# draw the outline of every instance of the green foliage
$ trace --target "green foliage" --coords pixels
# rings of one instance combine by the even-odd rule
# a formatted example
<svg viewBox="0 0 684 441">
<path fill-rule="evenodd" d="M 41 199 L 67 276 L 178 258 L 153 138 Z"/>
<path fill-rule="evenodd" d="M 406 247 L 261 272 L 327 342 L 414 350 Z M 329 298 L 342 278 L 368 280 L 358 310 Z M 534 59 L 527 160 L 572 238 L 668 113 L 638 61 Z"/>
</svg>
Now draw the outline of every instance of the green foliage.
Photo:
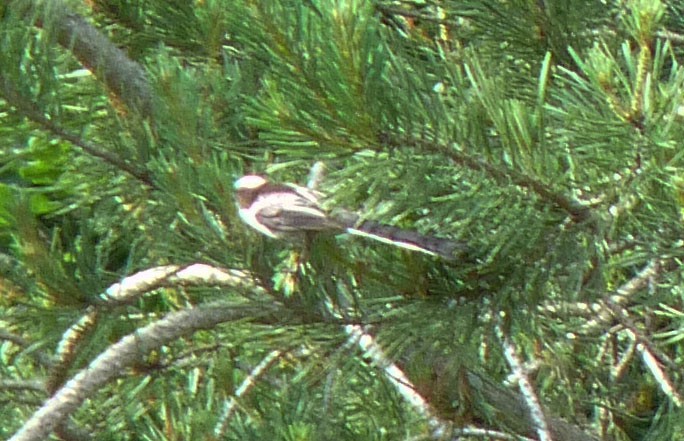
<svg viewBox="0 0 684 441">
<path fill-rule="evenodd" d="M 145 356 L 81 407 L 72 422 L 102 439 L 430 439 L 427 419 L 401 397 L 383 370 L 358 349 L 338 320 L 369 325 L 389 360 L 396 362 L 439 417 L 458 426 L 474 425 L 526 435 L 466 379 L 473 372 L 501 387 L 512 374 L 497 333 L 510 335 L 521 357 L 533 367 L 528 374 L 550 415 L 561 416 L 604 439 L 675 439 L 682 434 L 680 393 L 684 322 L 679 261 L 683 255 L 684 174 L 682 161 L 684 72 L 681 66 L 684 11 L 678 4 L 647 0 L 600 2 L 551 0 L 408 2 L 353 0 L 305 0 L 94 1 L 75 9 L 145 69 L 153 95 L 153 115 L 140 115 L 109 92 L 101 72 L 92 73 L 59 38 L 58 2 L 13 1 L 0 7 L 0 327 L 20 339 L 0 334 L 0 378 L 68 380 L 117 340 L 173 311 L 220 298 L 245 306 L 269 300 L 300 319 L 293 325 L 286 314 L 268 325 L 247 319 L 184 337 Z M 349 236 L 322 236 L 303 246 L 269 240 L 247 230 L 236 215 L 232 184 L 237 177 L 252 172 L 269 174 L 275 181 L 302 183 L 315 161 L 324 161 L 328 171 L 321 184 L 326 206 L 357 210 L 365 218 L 464 242 L 468 249 L 459 261 L 447 262 Z M 164 285 L 126 305 L 106 305 L 102 293 L 125 276 L 160 265 L 198 262 L 248 272 L 261 290 Z M 12 435 L 46 397 L 45 391 L 11 390 L 1 385 L 0 435 Z M 244 395 L 235 398 L 239 387 L 274 349 L 280 352 Z M 96 310 L 91 322 L 67 349 L 58 344 L 78 319 Z M 63 355 L 59 369 L 45 365 L 36 354 Z M 222 410 L 234 398 L 236 409 L 216 435 Z M 645 361 L 648 350 L 656 359 L 663 375 Z M 639 278 L 650 265 L 658 269 Z"/>
</svg>

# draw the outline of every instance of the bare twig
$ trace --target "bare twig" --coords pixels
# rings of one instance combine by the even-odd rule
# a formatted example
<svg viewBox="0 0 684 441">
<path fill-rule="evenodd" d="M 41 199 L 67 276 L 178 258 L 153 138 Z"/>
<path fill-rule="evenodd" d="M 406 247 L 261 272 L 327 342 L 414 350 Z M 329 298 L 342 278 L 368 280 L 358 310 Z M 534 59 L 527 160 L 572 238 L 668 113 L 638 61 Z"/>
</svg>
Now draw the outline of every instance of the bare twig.
<svg viewBox="0 0 684 441">
<path fill-rule="evenodd" d="M 504 333 L 500 325 L 497 325 L 497 332 L 504 350 L 504 355 L 513 373 L 513 377 L 517 383 L 522 395 L 529 410 L 530 417 L 534 424 L 536 432 L 540 441 L 552 441 L 551 433 L 538 397 L 530 381 L 519 355 L 516 347 L 508 335 Z"/>
<path fill-rule="evenodd" d="M 415 387 L 401 369 L 386 356 L 383 350 L 372 335 L 365 330 L 362 326 L 356 325 L 348 325 L 344 328 L 349 337 L 350 341 L 355 342 L 363 352 L 364 356 L 368 358 L 376 365 L 383 370 L 387 378 L 394 386 L 397 391 L 415 411 L 424 417 L 433 431 L 433 436 L 439 439 L 449 434 L 449 424 L 438 418 L 428 402 L 417 392 Z"/>
<path fill-rule="evenodd" d="M 671 31 L 666 30 L 656 31 L 656 37 L 667 39 L 680 44 L 684 42 L 684 35 L 676 33 Z"/>
<path fill-rule="evenodd" d="M 32 343 L 24 338 L 5 329 L 0 329 L 0 340 L 4 340 L 9 341 L 15 344 L 20 347 L 27 348 L 31 347 Z M 42 366 L 49 367 L 53 364 L 53 360 L 42 351 L 40 350 L 31 350 L 28 354 L 37 362 Z"/>
<path fill-rule="evenodd" d="M 44 382 L 37 380 L 12 380 L 9 379 L 5 380 L 0 380 L 0 390 L 28 390 L 36 392 L 46 393 L 46 390 Z"/>
<path fill-rule="evenodd" d="M 620 358 L 612 363 L 611 372 L 611 377 L 613 381 L 618 381 L 626 371 L 629 366 L 630 366 L 635 354 L 637 344 L 636 339 L 632 339 L 626 351 L 622 354 Z"/>
<path fill-rule="evenodd" d="M 481 437 L 487 440 L 495 439 L 495 440 L 518 441 L 536 441 L 531 438 L 518 435 L 514 435 L 499 431 L 470 426 L 455 429 L 452 435 L 452 440 L 457 441 L 462 437 Z"/>
<path fill-rule="evenodd" d="M 646 366 L 661 389 L 670 399 L 675 406 L 682 407 L 682 397 L 677 391 L 672 380 L 669 376 L 660 366 L 657 359 L 647 347 L 643 343 L 639 343 L 635 346 L 642 358 L 643 363 Z"/>
<path fill-rule="evenodd" d="M 224 404 L 223 410 L 215 427 L 214 432 L 217 439 L 223 439 L 227 425 L 235 410 L 238 400 L 253 387 L 257 379 L 281 357 L 283 351 L 277 350 L 273 350 L 258 364 L 254 368 L 235 391 L 234 395 L 229 398 Z"/>
<path fill-rule="evenodd" d="M 586 334 L 593 333 L 614 321 L 617 316 L 624 315 L 624 310 L 633 303 L 635 297 L 664 271 L 672 265 L 672 260 L 654 260 L 647 265 L 633 277 L 614 291 L 605 295 L 603 299 L 593 303 L 580 302 L 559 304 L 547 302 L 540 305 L 537 309 L 543 313 L 557 314 L 562 311 L 564 313 L 569 312 L 575 315 L 588 318 L 587 322 L 579 329 L 577 333 Z"/>
</svg>

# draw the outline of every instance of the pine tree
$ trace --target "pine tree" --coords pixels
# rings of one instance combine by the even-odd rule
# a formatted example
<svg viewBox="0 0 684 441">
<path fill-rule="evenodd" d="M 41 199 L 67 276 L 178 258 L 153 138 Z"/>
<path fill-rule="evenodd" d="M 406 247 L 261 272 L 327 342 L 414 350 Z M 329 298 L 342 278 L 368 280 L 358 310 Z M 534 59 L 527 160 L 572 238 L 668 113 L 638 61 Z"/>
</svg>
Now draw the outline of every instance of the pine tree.
<svg viewBox="0 0 684 441">
<path fill-rule="evenodd" d="M 0 433 L 11 439 L 184 439 L 381 440 L 414 439 L 657 440 L 682 437 L 682 306 L 679 265 L 683 249 L 684 176 L 679 167 L 682 123 L 684 7 L 655 0 L 597 1 L 468 0 L 455 2 L 363 0 L 156 0 L 79 2 L 11 0 L 0 5 L 1 254 L 0 353 Z M 321 235 L 304 244 L 272 240 L 250 231 L 236 216 L 233 182 L 243 174 L 260 173 L 276 181 L 306 185 L 311 169 L 328 208 L 344 207 L 372 220 L 464 243 L 465 250 L 454 262 L 344 235 Z"/>
</svg>

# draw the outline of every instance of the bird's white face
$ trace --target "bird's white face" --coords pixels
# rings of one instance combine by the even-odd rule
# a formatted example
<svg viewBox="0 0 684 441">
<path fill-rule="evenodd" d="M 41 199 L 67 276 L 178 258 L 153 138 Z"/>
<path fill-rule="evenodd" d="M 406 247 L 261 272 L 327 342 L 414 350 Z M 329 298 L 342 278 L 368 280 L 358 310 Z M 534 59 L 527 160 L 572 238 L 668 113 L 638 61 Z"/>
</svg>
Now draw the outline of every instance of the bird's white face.
<svg viewBox="0 0 684 441">
<path fill-rule="evenodd" d="M 234 184 L 239 211 L 238 213 L 242 220 L 248 225 L 266 235 L 271 237 L 275 237 L 273 233 L 267 228 L 259 223 L 256 217 L 257 212 L 260 207 L 254 204 L 256 200 L 259 189 L 268 183 L 263 177 L 255 175 L 246 175 L 236 180 Z"/>
<path fill-rule="evenodd" d="M 267 180 L 261 176 L 253 175 L 246 175 L 235 181 L 234 186 L 236 193 L 236 198 L 240 209 L 246 209 L 253 203 L 256 196 L 261 188 L 267 185 Z"/>
</svg>

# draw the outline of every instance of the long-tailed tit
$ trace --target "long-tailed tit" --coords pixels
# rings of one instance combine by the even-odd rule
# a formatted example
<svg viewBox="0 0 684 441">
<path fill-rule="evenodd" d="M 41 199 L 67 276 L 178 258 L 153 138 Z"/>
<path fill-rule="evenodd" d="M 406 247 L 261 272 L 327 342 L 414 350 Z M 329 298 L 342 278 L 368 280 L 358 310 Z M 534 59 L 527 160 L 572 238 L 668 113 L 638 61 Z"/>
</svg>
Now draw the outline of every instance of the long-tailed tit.
<svg viewBox="0 0 684 441">
<path fill-rule="evenodd" d="M 257 175 L 245 175 L 235 182 L 236 197 L 241 219 L 250 226 L 265 235 L 276 239 L 301 240 L 308 234 L 315 232 L 348 233 L 366 237 L 396 246 L 448 259 L 455 259 L 457 251 L 463 250 L 463 246 L 457 242 L 419 234 L 419 233 L 381 224 L 373 221 L 361 220 L 359 216 L 347 211 L 331 214 L 322 209 L 320 204 L 321 194 L 310 189 L 292 184 L 274 184 Z"/>
</svg>

